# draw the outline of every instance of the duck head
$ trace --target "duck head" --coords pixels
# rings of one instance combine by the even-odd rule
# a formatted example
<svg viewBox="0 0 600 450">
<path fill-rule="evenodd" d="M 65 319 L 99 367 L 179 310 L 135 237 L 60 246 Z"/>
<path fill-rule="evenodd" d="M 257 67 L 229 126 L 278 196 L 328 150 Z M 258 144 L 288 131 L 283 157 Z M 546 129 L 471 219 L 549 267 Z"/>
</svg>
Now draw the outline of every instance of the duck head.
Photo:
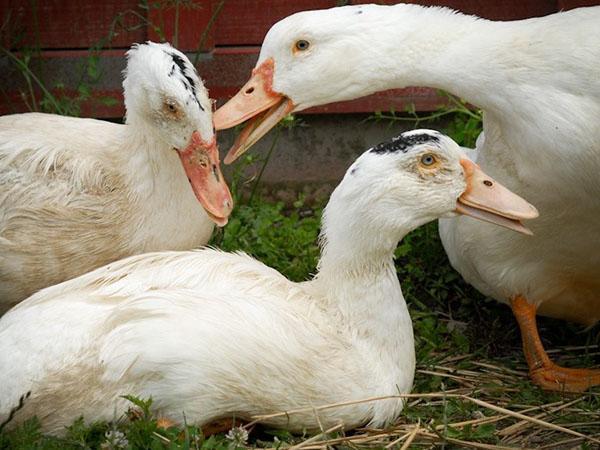
<svg viewBox="0 0 600 450">
<path fill-rule="evenodd" d="M 355 216 L 367 217 L 365 231 L 380 236 L 393 236 L 393 247 L 404 234 L 432 220 L 460 215 L 466 215 L 526 234 L 533 234 L 520 221 L 539 216 L 536 208 L 488 176 L 474 163 L 466 157 L 458 145 L 450 138 L 438 132 L 430 130 L 413 130 L 373 147 L 356 160 L 332 195 L 332 203 L 340 209 L 331 215 L 336 217 Z"/>
<path fill-rule="evenodd" d="M 403 55 L 398 51 L 396 42 L 404 42 L 407 47 L 411 26 L 399 27 L 398 19 L 390 18 L 390 7 L 374 5 L 358 5 L 311 11 L 304 11 L 285 18 L 271 27 L 263 42 L 258 61 L 248 82 L 224 105 L 215 114 L 215 125 L 217 130 L 229 128 L 245 121 L 250 120 L 225 158 L 226 163 L 232 162 L 257 141 L 289 113 L 318 105 L 357 98 L 388 88 L 386 84 L 391 74 L 396 74 L 396 63 L 393 68 L 389 59 L 407 58 L 406 71 L 410 72 L 409 60 L 417 50 L 413 49 Z M 382 42 L 381 35 L 383 24 L 393 26 L 395 36 Z M 419 10 L 408 5 L 395 5 L 395 10 L 402 6 L 409 10 Z M 377 39 L 377 46 L 372 45 Z"/>
<path fill-rule="evenodd" d="M 233 201 L 229 190 L 221 171 L 215 132 L 213 124 L 211 103 L 207 92 L 194 67 L 185 55 L 168 44 L 147 43 L 135 45 L 127 52 L 128 64 L 125 72 L 124 91 L 127 123 L 138 128 L 143 133 L 147 133 L 150 138 L 163 141 L 167 148 L 176 151 L 195 195 L 210 218 L 219 226 L 225 226 L 233 206 Z"/>
</svg>

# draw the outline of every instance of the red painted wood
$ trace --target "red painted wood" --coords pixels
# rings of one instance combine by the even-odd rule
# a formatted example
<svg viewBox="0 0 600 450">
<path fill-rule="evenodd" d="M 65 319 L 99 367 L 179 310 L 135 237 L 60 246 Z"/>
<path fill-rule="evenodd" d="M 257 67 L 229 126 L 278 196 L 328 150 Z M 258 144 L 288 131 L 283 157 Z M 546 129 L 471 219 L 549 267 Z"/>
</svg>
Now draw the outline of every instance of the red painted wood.
<svg viewBox="0 0 600 450">
<path fill-rule="evenodd" d="M 9 28 L 2 35 L 1 43 L 12 48 L 39 45 L 42 49 L 63 48 L 87 48 L 99 44 L 103 47 L 110 45 L 117 47 L 127 47 L 133 42 L 144 41 L 146 34 L 145 27 L 134 29 L 133 27 L 141 22 L 139 18 L 126 11 L 135 11 L 139 14 L 146 14 L 138 6 L 138 0 L 106 0 L 102 1 L 86 0 L 73 1 L 63 0 L 39 0 L 35 1 L 13 0 L 0 0 L 0 15 L 3 24 L 7 22 Z M 112 36 L 112 40 L 108 41 L 112 23 L 117 34 Z M 114 21 L 122 13 L 122 19 L 118 24 Z"/>
<path fill-rule="evenodd" d="M 92 99 L 87 101 L 81 105 L 80 117 L 106 118 L 114 119 L 124 117 L 124 108 L 122 91 L 112 90 L 98 90 L 93 92 Z M 17 92 L 10 92 L 7 97 L 0 105 L 0 115 L 12 114 L 30 112 L 25 103 L 22 101 L 21 94 Z M 72 89 L 66 89 L 59 92 L 55 89 L 50 90 L 53 94 L 64 95 L 73 98 L 77 97 L 77 92 Z M 105 105 L 100 99 L 105 99 L 109 97 L 113 99 L 118 103 L 110 106 Z M 42 97 L 38 92 L 36 99 L 38 105 Z"/>
<path fill-rule="evenodd" d="M 230 48 L 218 48 L 211 54 L 204 54 L 197 67 L 209 91 L 211 97 L 217 99 L 222 103 L 232 96 L 246 80 L 257 58 L 258 47 L 232 47 Z M 400 90 L 387 91 L 357 100 L 310 109 L 307 113 L 347 113 L 370 112 L 378 110 L 387 111 L 391 109 L 402 111 L 413 102 L 418 110 L 427 111 L 436 109 L 445 99 L 438 97 L 434 90 L 425 88 L 409 88 Z M 94 89 L 94 98 L 110 96 L 118 100 L 116 105 L 108 107 L 93 99 L 83 104 L 82 115 L 96 117 L 123 117 L 121 73 L 124 63 L 124 50 L 107 50 L 100 54 L 101 62 L 107 67 L 113 67 L 112 72 L 107 72 L 102 80 L 102 84 Z M 47 51 L 42 54 L 48 69 L 52 71 L 52 67 L 59 67 L 85 60 L 88 54 L 85 50 L 78 51 Z M 9 95 L 9 101 L 0 101 L 0 114 L 23 112 L 27 111 L 26 105 L 21 101 L 18 90 L 13 90 Z M 76 95 L 77 79 L 73 79 L 70 84 L 65 83 L 64 93 Z M 22 84 L 21 89 L 26 89 Z"/>
<path fill-rule="evenodd" d="M 336 6 L 336 0 L 256 0 L 252 1 L 236 0 L 226 0 L 222 10 L 217 20 L 215 31 L 215 40 L 217 45 L 260 45 L 268 29 L 276 22 L 293 13 L 305 10 L 326 8 Z M 216 5 L 219 0 L 213 0 Z"/>
<path fill-rule="evenodd" d="M 437 95 L 435 90 L 427 88 L 408 88 L 404 89 L 392 90 L 365 97 L 360 99 L 312 108 L 301 112 L 302 114 L 371 113 L 377 111 L 387 112 L 393 110 L 400 113 L 410 106 L 414 106 L 416 110 L 421 112 L 434 111 L 446 103 L 445 98 Z M 109 90 L 107 91 L 95 91 L 92 99 L 81 105 L 81 117 L 108 118 L 123 118 L 125 113 L 123 102 L 122 92 L 117 90 Z M 12 93 L 9 97 L 10 102 L 0 102 L 0 115 L 29 112 L 18 93 Z M 214 98 L 220 98 L 219 104 L 224 103 L 224 94 L 231 94 L 231 89 L 218 87 L 211 90 Z M 110 106 L 105 105 L 100 99 L 105 99 L 108 97 L 112 98 L 118 103 Z M 63 90 L 61 94 L 76 97 L 77 93 L 73 90 Z"/>
<path fill-rule="evenodd" d="M 208 30 L 201 47 L 200 44 L 203 36 L 203 32 L 206 30 L 213 11 L 212 3 L 208 0 L 200 1 L 197 0 L 188 2 L 181 2 L 179 5 L 179 10 L 177 36 L 177 43 L 175 39 L 176 6 L 161 8 L 154 8 L 149 10 L 148 15 L 149 21 L 151 22 L 148 26 L 148 39 L 156 41 L 161 41 L 165 40 L 170 42 L 182 51 L 195 51 L 199 49 L 206 51 L 214 46 L 214 29 Z M 155 31 L 157 27 L 161 32 L 160 34 Z"/>
<path fill-rule="evenodd" d="M 215 34 L 216 45 L 260 45 L 268 29 L 277 21 L 289 15 L 303 10 L 329 8 L 338 5 L 335 0 L 300 0 L 292 2 L 285 0 L 259 0 L 253 1 L 227 0 L 217 20 Z M 496 2 L 481 0 L 408 0 L 403 2 L 427 5 L 435 5 L 444 6 L 459 10 L 468 14 L 474 14 L 493 20 L 512 20 L 546 15 L 556 11 L 556 0 L 507 0 L 500 2 Z M 352 0 L 351 4 L 373 3 L 373 0 Z M 377 3 L 386 4 L 395 4 L 401 2 L 392 0 L 377 1 Z M 594 2 L 600 3 L 598 0 L 586 0 Z"/>
<path fill-rule="evenodd" d="M 423 87 L 409 87 L 402 89 L 397 89 L 380 92 L 372 95 L 355 100 L 330 104 L 308 109 L 302 113 L 312 114 L 317 113 L 321 114 L 342 113 L 369 113 L 377 111 L 387 112 L 392 110 L 398 113 L 404 112 L 409 108 L 413 107 L 418 111 L 434 111 L 448 103 L 446 98 L 438 95 L 435 89 Z"/>
<path fill-rule="evenodd" d="M 593 6 L 600 5 L 600 0 L 557 0 L 557 6 L 559 10 L 568 10 L 576 8 L 581 7 Z"/>
<path fill-rule="evenodd" d="M 106 0 L 99 2 L 92 0 L 40 0 L 36 2 L 19 0 L 0 0 L 1 23 L 9 23 L 2 36 L 2 45 L 34 46 L 38 40 L 42 49 L 63 48 L 86 48 L 97 45 L 125 48 L 134 42 L 139 42 L 148 38 L 157 39 L 161 37 L 145 24 L 146 13 L 151 22 L 163 27 L 168 40 L 173 40 L 175 8 L 157 9 L 159 3 L 151 2 L 149 11 L 142 9 L 137 0 Z M 209 49 L 214 45 L 259 45 L 270 26 L 285 16 L 301 10 L 331 7 L 337 4 L 337 0 L 254 0 L 226 0 L 203 49 Z M 507 0 L 500 2 L 481 0 L 406 0 L 411 3 L 447 6 L 463 12 L 497 20 L 508 20 L 545 15 L 558 10 L 600 4 L 600 0 Z M 190 3 L 181 1 L 179 21 L 179 46 L 186 50 L 196 50 L 201 35 L 215 7 L 222 0 L 195 0 Z M 367 3 L 371 0 L 352 0 L 352 4 Z M 378 3 L 394 4 L 399 1 L 385 0 Z"/>
<path fill-rule="evenodd" d="M 35 45 L 36 21 L 41 47 L 53 51 L 42 51 L 42 57 L 46 62 L 40 66 L 49 87 L 59 82 L 64 83 L 66 92 L 76 93 L 78 79 L 74 69 L 88 57 L 87 49 L 107 37 L 116 16 L 125 11 L 137 11 L 138 17 L 130 13 L 122 17 L 127 29 L 116 27 L 117 33 L 108 45 L 122 50 L 107 50 L 100 52 L 107 71 L 93 88 L 95 96 L 110 96 L 119 100 L 118 105 L 108 107 L 95 101 L 86 102 L 83 108 L 83 115 L 101 117 L 122 117 L 121 72 L 124 65 L 123 51 L 132 43 L 160 37 L 147 25 L 146 16 L 164 29 L 169 40 L 173 39 L 175 13 L 174 8 L 159 10 L 155 6 L 166 4 L 164 0 L 150 2 L 151 8 L 147 11 L 140 8 L 137 0 L 74 1 L 58 0 L 0 0 L 0 17 L 7 26 L 0 37 L 3 44 L 18 42 L 19 47 Z M 246 80 L 255 63 L 260 45 L 268 28 L 276 21 L 297 11 L 335 6 L 338 0 L 226 0 L 203 48 L 215 51 L 201 55 L 198 68 L 210 91 L 210 95 L 222 102 L 234 94 Z M 443 5 L 491 19 L 504 20 L 549 14 L 557 10 L 596 4 L 600 4 L 600 0 L 508 0 L 500 2 L 481 0 L 407 0 L 413 3 Z M 424 88 L 388 91 L 350 102 L 344 102 L 312 109 L 308 113 L 365 112 L 394 109 L 400 112 L 412 103 L 419 111 L 432 111 L 444 101 L 433 90 Z M 213 13 L 222 0 L 193 0 L 191 9 L 188 2 L 182 2 L 179 17 L 179 48 L 190 51 L 195 51 L 201 36 Z M 0 97 L 0 113 L 24 111 L 25 107 L 19 96 L 19 90 L 25 87 L 19 73 L 15 73 L 6 78 L 2 85 L 10 100 Z M 369 0 L 354 0 L 350 3 L 367 3 Z M 37 3 L 36 13 L 31 7 Z M 388 0 L 380 3 L 398 3 Z"/>
</svg>

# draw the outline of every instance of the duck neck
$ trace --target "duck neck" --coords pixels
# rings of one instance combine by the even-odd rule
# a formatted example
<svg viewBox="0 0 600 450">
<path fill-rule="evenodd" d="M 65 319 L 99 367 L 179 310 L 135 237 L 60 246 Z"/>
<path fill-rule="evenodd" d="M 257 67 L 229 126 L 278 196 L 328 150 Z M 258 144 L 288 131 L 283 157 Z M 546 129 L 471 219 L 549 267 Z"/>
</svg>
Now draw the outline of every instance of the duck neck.
<svg viewBox="0 0 600 450">
<path fill-rule="evenodd" d="M 121 151 L 126 168 L 125 172 L 129 178 L 129 184 L 131 188 L 131 192 L 136 198 L 145 200 L 165 193 L 165 186 L 177 187 L 181 184 L 182 189 L 188 187 L 180 162 L 175 150 L 170 148 L 153 127 L 147 126 L 142 122 L 127 120 L 126 131 L 127 136 L 125 140 L 127 147 Z M 186 183 L 180 183 L 181 179 Z"/>
<path fill-rule="evenodd" d="M 523 28 L 518 22 L 495 22 L 453 12 L 448 9 L 403 4 L 392 6 L 384 6 L 365 11 L 364 33 L 368 36 L 359 40 L 359 59 L 367 62 L 369 68 L 355 73 L 366 78 L 360 82 L 371 92 L 410 86 L 425 86 L 442 89 L 466 99 L 484 109 L 493 109 L 505 103 L 504 92 L 492 92 L 491 86 L 501 87 L 507 84 L 506 63 L 519 64 L 519 47 L 506 45 L 507 40 L 520 40 Z"/>
<path fill-rule="evenodd" d="M 129 199 L 132 206 L 129 216 L 129 224 L 135 232 L 131 233 L 130 246 L 138 251 L 179 250 L 193 248 L 207 241 L 213 229 L 212 223 L 193 193 L 176 150 L 172 149 L 160 136 L 149 127 L 145 127 L 128 121 L 125 129 L 126 137 L 122 140 L 126 145 L 119 150 L 119 154 L 114 158 L 122 164 L 121 171 L 127 178 Z"/>
<path fill-rule="evenodd" d="M 363 229 L 358 224 L 340 220 L 338 215 L 335 222 L 329 223 L 327 215 L 323 225 L 324 229 L 322 236 L 322 253 L 318 268 L 318 277 L 331 277 L 334 284 L 341 280 L 363 282 L 367 279 L 375 278 L 385 275 L 389 275 L 389 271 L 393 266 L 393 255 L 398 241 L 397 236 L 391 237 L 379 236 L 372 230 Z"/>
<path fill-rule="evenodd" d="M 367 348 L 387 349 L 386 354 L 393 360 L 392 365 L 396 367 L 397 358 L 412 354 L 412 324 L 397 276 L 393 260 L 393 254 L 398 242 L 409 229 L 390 232 L 390 230 L 378 230 L 364 217 L 364 212 L 334 193 L 324 213 L 322 239 L 322 254 L 313 284 L 318 289 L 319 297 L 324 299 L 328 313 L 333 317 L 337 317 L 341 327 L 346 325 L 351 329 L 357 345 L 367 344 Z"/>
</svg>

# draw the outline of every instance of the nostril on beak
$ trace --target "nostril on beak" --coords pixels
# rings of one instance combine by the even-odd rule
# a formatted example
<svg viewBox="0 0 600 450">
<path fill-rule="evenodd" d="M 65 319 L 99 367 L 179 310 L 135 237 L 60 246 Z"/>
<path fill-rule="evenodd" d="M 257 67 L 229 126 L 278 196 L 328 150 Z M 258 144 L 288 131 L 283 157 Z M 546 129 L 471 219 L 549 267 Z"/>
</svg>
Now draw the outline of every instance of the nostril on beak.
<svg viewBox="0 0 600 450">
<path fill-rule="evenodd" d="M 483 184 L 489 187 L 491 187 L 493 184 L 493 182 L 489 180 L 485 180 L 484 179 Z"/>
<path fill-rule="evenodd" d="M 254 87 L 252 86 L 251 88 L 250 86 L 247 90 L 246 88 L 245 94 L 250 94 L 254 92 Z"/>
</svg>

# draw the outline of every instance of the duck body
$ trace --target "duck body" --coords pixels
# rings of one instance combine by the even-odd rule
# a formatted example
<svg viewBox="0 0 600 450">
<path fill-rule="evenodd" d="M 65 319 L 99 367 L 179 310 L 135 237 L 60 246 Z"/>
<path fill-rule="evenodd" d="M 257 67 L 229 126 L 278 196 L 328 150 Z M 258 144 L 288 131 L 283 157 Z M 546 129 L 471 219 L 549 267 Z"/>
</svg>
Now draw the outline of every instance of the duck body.
<svg viewBox="0 0 600 450">
<path fill-rule="evenodd" d="M 495 123 L 489 120 L 485 124 L 485 141 L 482 147 L 478 147 L 476 162 L 497 179 L 503 180 L 514 191 L 526 196 L 540 210 L 540 217 L 530 225 L 534 236 L 527 237 L 513 236 L 501 229 L 495 230 L 467 218 L 459 217 L 454 220 L 440 219 L 439 230 L 443 245 L 453 267 L 471 284 L 484 294 L 507 304 L 517 295 L 522 295 L 535 305 L 539 314 L 589 325 L 595 324 L 600 318 L 600 236 L 594 218 L 600 216 L 600 208 L 598 183 L 591 174 L 585 174 L 588 165 L 600 169 L 600 147 L 597 153 L 587 152 L 578 155 L 566 144 L 563 151 L 572 155 L 548 155 L 548 142 L 540 142 L 538 155 L 554 160 L 554 168 L 540 169 L 539 173 L 519 175 L 513 168 L 520 163 L 511 158 L 512 148 L 501 138 L 496 141 L 494 147 L 487 145 L 488 133 L 502 133 L 500 126 L 494 129 Z M 569 167 L 570 156 L 574 157 L 584 169 L 580 171 Z M 563 173 L 571 170 L 582 175 L 578 180 Z M 546 179 L 539 185 L 530 180 Z M 534 147 L 530 147 L 532 154 L 536 152 Z"/>
<path fill-rule="evenodd" d="M 508 24 L 494 24 L 504 38 L 495 44 L 501 51 L 496 50 L 490 69 L 496 79 L 491 84 L 505 98 L 499 99 L 490 91 L 490 99 L 484 99 L 484 91 L 476 98 L 467 88 L 456 92 L 471 101 L 479 101 L 484 109 L 484 137 L 478 140 L 476 161 L 485 171 L 528 199 L 539 209 L 540 217 L 530 225 L 534 235 L 527 238 L 460 217 L 456 221 L 440 220 L 440 236 L 452 264 L 466 280 L 483 293 L 505 304 L 519 294 L 536 306 L 539 314 L 592 325 L 600 319 L 600 229 L 595 224 L 600 216 L 600 185 L 597 174 L 600 169 L 600 128 L 595 123 L 600 112 L 600 79 L 594 75 L 600 66 L 600 30 L 592 24 L 600 22 L 600 7 L 581 9 Z M 484 40 L 481 44 L 494 49 L 494 43 Z"/>
<path fill-rule="evenodd" d="M 322 104 L 351 99 L 392 88 L 427 86 L 443 89 L 483 109 L 483 134 L 477 149 L 477 161 L 484 170 L 536 205 L 541 217 L 530 226 L 535 236 L 526 238 L 464 218 L 440 221 L 440 236 L 453 266 L 471 283 L 483 293 L 510 305 L 521 331 L 525 356 L 532 380 L 547 390 L 583 392 L 600 383 L 600 370 L 568 369 L 554 364 L 544 350 L 535 319 L 537 313 L 592 325 L 600 319 L 600 228 L 596 225 L 600 212 L 600 128 L 597 123 L 600 112 L 600 27 L 600 7 L 582 8 L 538 18 L 509 22 L 494 22 L 440 8 L 401 4 L 392 6 L 360 5 L 294 14 L 272 26 L 266 36 L 252 77 L 240 91 L 214 115 L 217 130 L 251 119 L 224 160 L 230 162 L 246 150 L 286 114 Z"/>
<path fill-rule="evenodd" d="M 314 283 L 294 284 L 273 270 L 244 255 L 223 253 L 209 249 L 193 252 L 153 254 L 133 257 L 40 293 L 6 315 L 0 335 L 2 367 L 8 368 L 0 392 L 2 414 L 26 392 L 32 393 L 21 413 L 24 417 L 37 415 L 48 432 L 57 433 L 79 416 L 94 420 L 114 420 L 115 408 L 122 414 L 129 405 L 120 396 L 129 394 L 152 399 L 157 414 L 182 422 L 203 424 L 220 417 L 248 418 L 255 415 L 378 395 L 392 395 L 410 390 L 414 371 L 414 355 L 411 322 L 392 266 L 382 286 L 372 281 L 361 289 L 377 289 L 375 296 L 387 302 L 389 320 L 394 322 L 395 335 L 385 337 L 393 351 L 379 355 L 370 336 L 357 334 L 332 310 L 327 308 Z M 359 404 L 318 415 L 325 425 L 342 421 L 351 426 L 371 421 L 381 424 L 398 415 L 403 402 L 396 400 L 374 404 Z M 269 424 L 299 431 L 304 427 L 319 428 L 313 411 L 270 420 Z M 25 336 L 34 338 L 24 347 Z M 29 360 L 24 366 L 13 362 Z M 176 281 L 171 274 L 181 274 Z"/>
<path fill-rule="evenodd" d="M 126 86 L 154 86 L 153 74 L 164 84 L 152 94 L 160 98 L 158 106 L 146 104 L 153 98 L 126 88 L 127 123 L 123 125 L 96 120 L 37 113 L 0 116 L 0 314 L 41 288 L 64 281 L 123 257 L 151 251 L 192 249 L 204 244 L 209 240 L 215 222 L 202 206 L 211 207 L 210 203 L 197 196 L 188 178 L 192 178 L 175 148 L 187 146 L 202 155 L 212 153 L 218 166 L 217 146 L 196 145 L 194 139 L 201 141 L 199 130 L 214 142 L 212 119 L 205 90 L 197 93 L 199 100 L 178 111 L 176 118 L 163 104 L 162 96 L 167 96 L 169 102 L 179 105 L 177 94 L 185 98 L 187 91 L 174 79 L 172 88 L 161 79 L 168 79 L 169 63 L 176 50 L 166 44 L 148 44 L 135 47 L 130 52 Z M 209 189 L 219 198 L 232 199 L 222 177 Z M 170 142 L 171 127 L 178 129 L 187 121 L 189 129 L 176 134 L 182 142 Z M 201 115 L 200 101 L 205 102 L 208 113 Z M 141 80 L 138 70 L 150 79 Z"/>
<path fill-rule="evenodd" d="M 0 298 L 5 299 L 1 306 L 7 309 L 15 302 L 50 284 L 55 284 L 122 257 L 154 250 L 194 248 L 207 242 L 214 226 L 194 196 L 175 150 L 165 154 L 158 153 L 152 144 L 128 135 L 128 126 L 89 119 L 63 117 L 49 114 L 30 113 L 0 117 L 0 184 L 3 188 L 0 202 Z M 44 143 L 37 148 L 35 142 Z"/>
<path fill-rule="evenodd" d="M 211 249 L 139 255 L 115 262 L 72 280 L 42 290 L 9 311 L 0 320 L 0 396 L 0 420 L 4 420 L 23 397 L 23 407 L 16 412 L 11 426 L 37 414 L 45 430 L 56 434 L 82 414 L 86 421 L 112 420 L 124 413 L 128 405 L 123 394 L 152 399 L 156 414 L 175 421 L 203 425 L 215 419 L 234 416 L 239 419 L 305 408 L 304 412 L 272 417 L 265 423 L 298 431 L 343 423 L 348 429 L 365 423 L 381 427 L 396 418 L 403 408 L 403 399 L 396 396 L 411 391 L 415 361 L 412 326 L 394 266 L 393 254 L 399 240 L 409 231 L 442 215 L 454 215 L 464 198 L 487 209 L 493 222 L 507 213 L 495 206 L 497 198 L 507 199 L 500 204 L 528 214 L 532 206 L 500 186 L 485 189 L 470 180 L 478 168 L 464 158 L 458 146 L 447 137 L 429 130 L 417 130 L 370 149 L 352 165 L 325 208 L 321 238 L 322 252 L 315 278 L 298 284 L 244 254 L 230 254 Z M 314 411 L 317 406 L 353 401 L 357 403 Z M 393 396 L 392 398 L 360 402 L 371 397 Z"/>
<path fill-rule="evenodd" d="M 581 8 L 538 18 L 508 22 L 493 22 L 443 8 L 402 4 L 390 6 L 361 5 L 298 13 L 275 24 L 267 35 L 251 82 L 258 93 L 260 68 L 272 66 L 270 82 L 266 84 L 270 100 L 278 96 L 288 102 L 287 112 L 337 101 L 348 100 L 388 89 L 409 86 L 428 86 L 447 90 L 484 110 L 484 136 L 477 149 L 477 163 L 489 174 L 535 204 L 541 217 L 532 223 L 533 237 L 520 235 L 465 217 L 440 222 L 440 235 L 453 266 L 481 292 L 507 304 L 515 295 L 523 295 L 545 315 L 591 324 L 600 319 L 600 228 L 596 225 L 600 216 L 600 128 L 597 121 L 600 114 L 600 27 L 600 7 Z M 215 115 L 218 130 L 251 117 L 252 113 L 239 114 L 225 104 Z M 231 108 L 243 112 L 245 104 L 260 109 L 246 98 L 243 88 L 231 101 Z M 250 133 L 249 144 L 239 143 L 231 150 L 237 156 L 259 138 Z M 309 43 L 305 51 L 288 50 L 301 40 Z"/>
</svg>

